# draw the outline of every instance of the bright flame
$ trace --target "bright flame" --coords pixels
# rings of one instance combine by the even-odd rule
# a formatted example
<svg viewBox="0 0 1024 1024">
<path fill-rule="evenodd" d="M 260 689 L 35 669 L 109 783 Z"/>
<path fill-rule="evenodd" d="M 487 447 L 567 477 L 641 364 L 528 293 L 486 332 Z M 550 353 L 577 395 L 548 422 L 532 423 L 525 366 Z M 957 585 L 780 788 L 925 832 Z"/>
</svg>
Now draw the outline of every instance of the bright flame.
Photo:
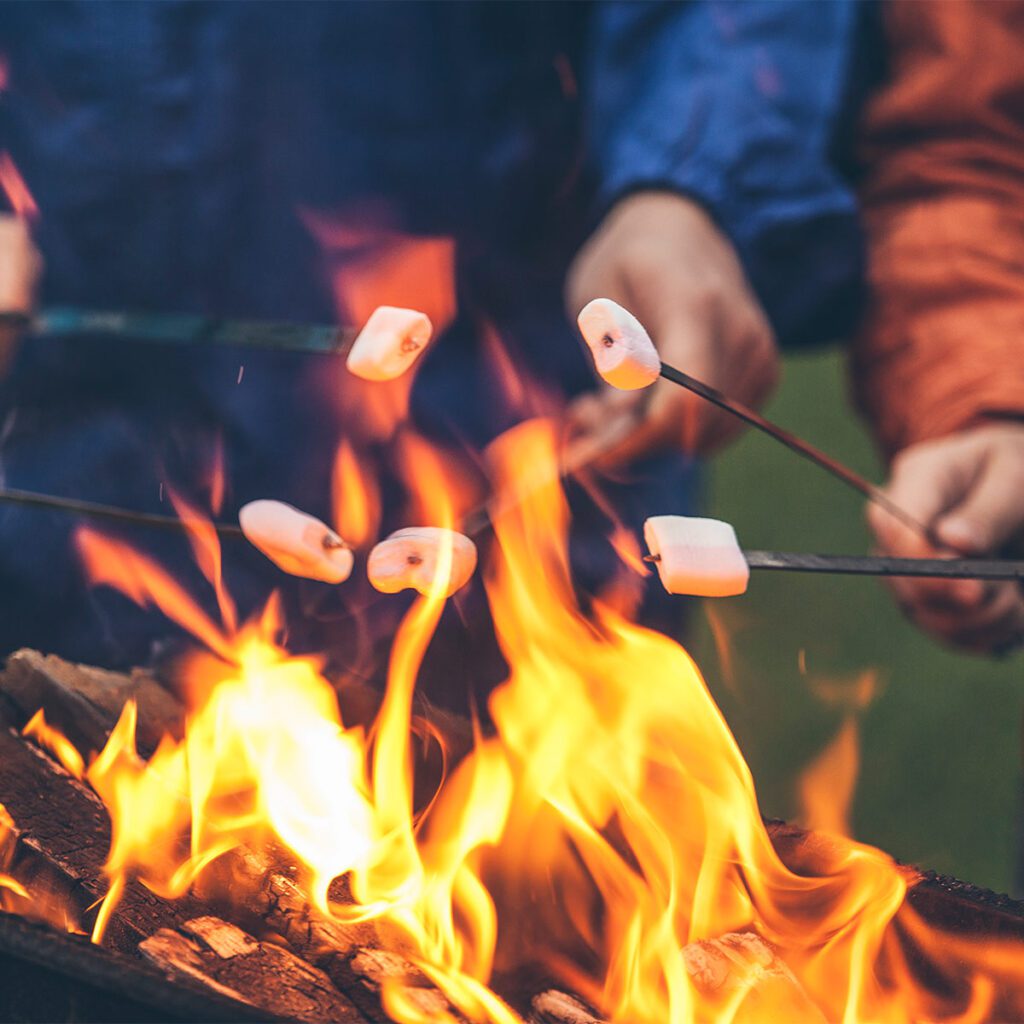
<svg viewBox="0 0 1024 1024">
<path fill-rule="evenodd" d="M 84 760 L 76 747 L 58 730 L 47 723 L 43 710 L 41 707 L 32 717 L 21 731 L 23 735 L 34 739 L 45 749 L 52 753 L 69 774 L 78 779 L 83 779 L 85 769 Z"/>
<path fill-rule="evenodd" d="M 878 676 L 874 670 L 868 669 L 849 679 L 816 679 L 811 682 L 811 690 L 824 704 L 842 709 L 843 719 L 833 738 L 805 768 L 798 781 L 799 822 L 809 829 L 845 836 L 852 836 L 851 812 L 860 766 L 860 716 L 872 703 L 880 688 Z"/>
<path fill-rule="evenodd" d="M 4 193 L 14 212 L 20 218 L 31 221 L 37 219 L 40 211 L 25 181 L 8 152 L 4 151 L 0 153 L 0 189 Z"/>
<path fill-rule="evenodd" d="M 141 604 L 155 603 L 219 656 L 196 657 L 191 666 L 191 704 L 182 741 L 166 738 L 147 762 L 134 749 L 135 708 L 131 702 L 85 776 L 109 809 L 114 829 L 106 869 L 111 886 L 93 933 L 99 940 L 127 880 L 135 876 L 164 896 L 180 896 L 212 862 L 233 848 L 285 847 L 297 861 L 307 896 L 317 911 L 348 921 L 377 918 L 467 1019 L 507 1024 L 518 1018 L 491 986 L 526 969 L 555 977 L 614 1020 L 637 1024 L 804 1019 L 889 1024 L 919 1020 L 979 1020 L 989 1013 L 999 992 L 1024 981 L 1018 948 L 934 933 L 903 903 L 911 876 L 877 849 L 817 836 L 796 866 L 783 864 L 762 823 L 748 767 L 693 662 L 679 645 L 599 602 L 590 618 L 577 605 L 568 559 L 568 508 L 558 481 L 555 426 L 535 419 L 502 436 L 489 450 L 494 535 L 484 580 L 509 678 L 489 699 L 490 725 L 477 723 L 473 748 L 446 776 L 426 810 L 415 811 L 412 698 L 420 665 L 441 616 L 452 550 L 440 551 L 435 587 L 414 602 L 393 640 L 385 698 L 370 729 L 347 725 L 316 661 L 291 657 L 272 643 L 279 624 L 271 610 L 252 625 L 217 624 L 151 560 L 90 530 L 79 531 L 78 543 L 93 581 L 117 587 Z M 424 525 L 456 526 L 466 501 L 441 453 L 409 434 L 398 457 Z M 396 985 L 384 987 L 383 1002 L 395 1022 L 418 1024 L 435 1019 Z M 921 958 L 946 984 L 931 990 L 922 980 Z M 343 877 L 352 902 L 339 902 L 330 883 Z"/>
<path fill-rule="evenodd" d="M 359 459 L 353 446 L 348 440 L 343 439 L 336 452 L 332 475 L 333 525 L 338 534 L 354 547 L 361 547 L 375 536 L 380 516 L 380 494 L 375 478 L 369 473 Z"/>
</svg>

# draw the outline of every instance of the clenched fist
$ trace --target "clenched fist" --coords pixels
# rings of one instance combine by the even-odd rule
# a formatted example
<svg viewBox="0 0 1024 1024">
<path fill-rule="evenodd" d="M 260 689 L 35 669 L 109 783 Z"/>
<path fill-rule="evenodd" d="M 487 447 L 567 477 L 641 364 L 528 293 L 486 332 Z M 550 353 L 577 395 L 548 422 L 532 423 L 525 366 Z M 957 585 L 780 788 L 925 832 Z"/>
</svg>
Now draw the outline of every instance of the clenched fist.
<svg viewBox="0 0 1024 1024">
<path fill-rule="evenodd" d="M 748 283 L 732 245 L 698 203 L 674 193 L 650 191 L 633 194 L 617 204 L 577 255 L 567 279 L 566 298 L 573 319 L 587 301 L 607 296 L 627 308 L 644 324 L 659 350 L 662 360 L 750 405 L 758 405 L 770 394 L 778 380 L 779 361 L 772 330 Z M 677 448 L 692 454 L 711 453 L 740 431 L 741 423 L 697 397 L 663 380 L 642 391 L 622 392 L 605 386 L 578 399 L 570 410 L 570 443 L 606 453 L 599 463 L 609 466 L 664 449 Z"/>
<path fill-rule="evenodd" d="M 868 520 L 880 547 L 889 555 L 923 557 L 955 553 L 977 556 L 994 556 L 1024 535 L 1024 423 L 994 421 L 946 437 L 919 443 L 902 451 L 893 462 L 886 491 L 893 500 L 930 528 L 938 541 L 949 547 L 940 552 L 877 506 L 868 507 Z M 904 610 L 921 628 L 949 644 L 970 651 L 999 653 L 1024 642 L 1024 592 L 1018 584 L 967 580 L 958 581 L 895 579 L 890 585 Z"/>
</svg>

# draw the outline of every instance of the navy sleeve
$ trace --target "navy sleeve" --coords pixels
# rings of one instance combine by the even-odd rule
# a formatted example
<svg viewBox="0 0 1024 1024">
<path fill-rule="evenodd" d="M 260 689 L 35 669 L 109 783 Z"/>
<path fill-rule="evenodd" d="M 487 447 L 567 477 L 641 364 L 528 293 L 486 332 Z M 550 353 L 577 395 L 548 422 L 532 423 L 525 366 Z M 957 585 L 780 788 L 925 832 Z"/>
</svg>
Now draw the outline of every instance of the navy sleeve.
<svg viewBox="0 0 1024 1024">
<path fill-rule="evenodd" d="M 857 0 L 692 0 L 686 3 L 605 3 L 596 5 L 585 61 L 584 98 L 588 140 L 601 211 L 630 192 L 650 188 L 670 188 L 700 200 L 733 241 L 752 284 L 784 345 L 830 340 L 849 328 L 860 294 L 862 258 L 855 199 L 832 161 L 832 145 L 846 110 L 859 17 Z"/>
</svg>

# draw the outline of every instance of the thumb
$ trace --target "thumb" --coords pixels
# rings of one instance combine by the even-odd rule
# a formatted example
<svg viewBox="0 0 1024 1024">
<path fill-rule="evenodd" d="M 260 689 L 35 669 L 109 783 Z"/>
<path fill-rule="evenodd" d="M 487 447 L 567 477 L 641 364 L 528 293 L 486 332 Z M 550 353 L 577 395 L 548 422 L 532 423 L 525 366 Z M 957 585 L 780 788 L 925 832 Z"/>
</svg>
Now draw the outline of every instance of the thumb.
<svg viewBox="0 0 1024 1024">
<path fill-rule="evenodd" d="M 1010 471 L 997 460 L 993 460 L 979 477 L 962 502 L 938 521 L 935 528 L 941 540 L 955 549 L 978 554 L 993 553 L 1003 546 L 1020 528 L 1024 520 L 1024 507 L 1018 473 Z"/>
</svg>

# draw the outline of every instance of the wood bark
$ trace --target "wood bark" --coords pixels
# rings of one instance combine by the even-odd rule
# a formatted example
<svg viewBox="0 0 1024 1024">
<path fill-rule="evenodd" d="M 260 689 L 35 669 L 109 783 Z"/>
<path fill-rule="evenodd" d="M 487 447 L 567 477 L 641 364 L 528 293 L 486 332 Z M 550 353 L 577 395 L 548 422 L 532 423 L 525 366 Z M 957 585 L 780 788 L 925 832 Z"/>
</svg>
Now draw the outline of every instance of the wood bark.
<svg viewBox="0 0 1024 1024">
<path fill-rule="evenodd" d="M 140 944 L 139 949 L 145 959 L 162 968 L 198 980 L 215 992 L 242 1000 L 277 1018 L 313 1022 L 362 1022 L 366 1019 L 335 987 L 325 974 L 288 950 L 276 945 L 258 941 L 246 932 L 218 918 L 207 915 L 184 922 L 177 930 L 162 928 Z"/>
<path fill-rule="evenodd" d="M 14 823 L 20 845 L 70 883 L 82 910 L 103 897 L 108 889 L 103 867 L 109 846 L 110 826 L 106 810 L 95 794 L 17 732 L 0 723 L 0 799 Z M 173 927 L 184 920 L 201 915 L 202 909 L 189 895 L 173 902 L 161 899 L 137 882 L 128 883 L 106 934 L 111 945 L 129 952 L 160 927 Z"/>
<path fill-rule="evenodd" d="M 718 1019 L 714 1009 L 717 1004 L 727 1009 L 729 1020 L 735 1024 L 761 1024 L 769 1020 L 784 1020 L 793 1024 L 826 1024 L 826 1018 L 807 994 L 796 977 L 768 943 L 753 933 L 728 933 L 714 939 L 691 943 L 682 949 L 683 961 L 695 991 L 707 1001 L 712 1019 Z M 530 1024 L 605 1024 L 605 1020 L 575 996 L 552 988 L 533 999 Z"/>
<path fill-rule="evenodd" d="M 536 995 L 533 1000 L 528 1024 L 608 1024 L 605 1020 L 597 1015 L 580 1000 L 562 991 L 551 989 Z"/>
<path fill-rule="evenodd" d="M 10 655 L 0 676 L 0 689 L 24 722 L 42 707 L 48 722 L 61 730 L 85 757 L 102 749 L 127 700 L 134 699 L 138 709 L 136 736 L 138 748 L 144 756 L 152 752 L 165 732 L 180 737 L 184 715 L 182 705 L 149 674 L 138 668 L 128 675 L 70 663 L 54 656 L 45 656 L 34 650 L 24 649 Z"/>
<path fill-rule="evenodd" d="M 827 1024 L 825 1016 L 805 991 L 797 978 L 769 944 L 752 932 L 726 934 L 713 939 L 691 943 L 683 948 L 684 963 L 695 989 L 705 997 L 713 1001 L 721 999 L 733 1009 L 730 1019 L 735 1024 L 759 1024 L 767 1020 L 783 1020 L 798 1024 Z"/>
</svg>

